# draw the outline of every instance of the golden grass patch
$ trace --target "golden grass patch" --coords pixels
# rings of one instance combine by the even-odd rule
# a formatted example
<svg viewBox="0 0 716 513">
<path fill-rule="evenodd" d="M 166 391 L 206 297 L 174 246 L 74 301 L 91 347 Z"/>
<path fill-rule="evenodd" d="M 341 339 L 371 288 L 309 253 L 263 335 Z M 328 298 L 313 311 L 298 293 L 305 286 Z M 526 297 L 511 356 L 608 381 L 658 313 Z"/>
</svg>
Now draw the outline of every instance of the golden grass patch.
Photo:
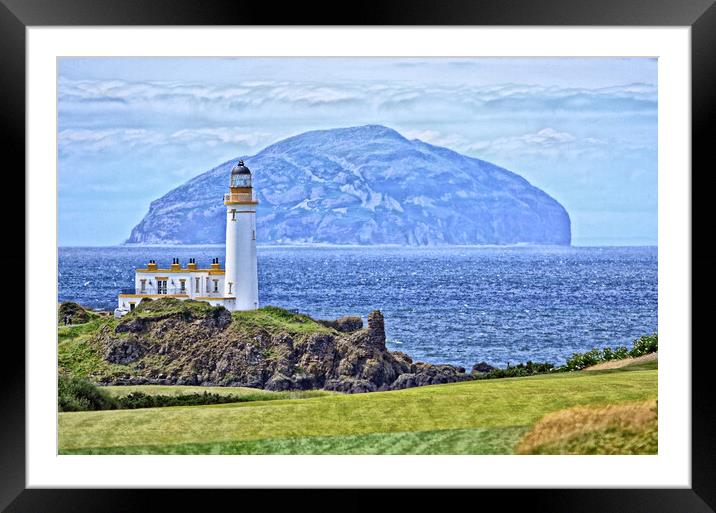
<svg viewBox="0 0 716 513">
<path fill-rule="evenodd" d="M 547 414 L 519 441 L 514 452 L 520 454 L 656 454 L 658 447 L 657 425 L 658 415 L 657 399 L 604 406 L 582 406 L 570 408 Z"/>
</svg>

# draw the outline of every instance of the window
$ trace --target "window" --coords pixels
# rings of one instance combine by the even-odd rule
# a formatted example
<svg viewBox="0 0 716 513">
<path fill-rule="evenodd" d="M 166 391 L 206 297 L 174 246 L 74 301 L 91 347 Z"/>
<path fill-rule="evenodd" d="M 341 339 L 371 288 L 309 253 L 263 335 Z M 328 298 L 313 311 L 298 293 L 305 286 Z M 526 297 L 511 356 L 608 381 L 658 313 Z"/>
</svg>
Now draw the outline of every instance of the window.
<svg viewBox="0 0 716 513">
<path fill-rule="evenodd" d="M 157 280 L 157 293 L 160 294 L 167 294 L 167 280 L 165 279 L 163 280 Z"/>
<path fill-rule="evenodd" d="M 134 310 L 135 306 L 136 306 L 134 302 L 130 302 L 129 304 L 130 308 L 130 312 L 132 310 Z"/>
<path fill-rule="evenodd" d="M 228 282 L 228 294 L 231 294 L 232 292 L 232 287 L 233 283 L 232 282 Z"/>
<path fill-rule="evenodd" d="M 146 291 L 146 279 L 142 279 L 140 280 L 141 286 L 140 293 L 145 293 Z"/>
<path fill-rule="evenodd" d="M 196 278 L 195 279 L 195 292 L 197 292 L 197 294 L 200 290 L 200 278 L 198 277 Z"/>
<path fill-rule="evenodd" d="M 181 294 L 185 294 L 186 292 L 186 280 L 184 279 L 180 279 L 180 292 Z"/>
<path fill-rule="evenodd" d="M 218 293 L 218 280 L 214 279 L 216 280 L 213 280 L 214 284 L 213 292 L 216 293 Z"/>
</svg>

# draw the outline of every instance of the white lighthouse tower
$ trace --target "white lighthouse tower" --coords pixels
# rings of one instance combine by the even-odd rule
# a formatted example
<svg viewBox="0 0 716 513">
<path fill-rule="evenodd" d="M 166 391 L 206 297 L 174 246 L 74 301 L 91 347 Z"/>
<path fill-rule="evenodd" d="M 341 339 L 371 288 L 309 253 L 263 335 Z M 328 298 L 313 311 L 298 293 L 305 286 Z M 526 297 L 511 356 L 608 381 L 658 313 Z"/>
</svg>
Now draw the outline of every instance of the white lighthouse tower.
<svg viewBox="0 0 716 513">
<path fill-rule="evenodd" d="M 192 300 L 205 301 L 214 306 L 222 306 L 231 311 L 240 310 L 253 310 L 258 308 L 258 289 L 255 220 L 257 203 L 253 196 L 251 171 L 244 164 L 241 160 L 231 171 L 229 193 L 224 195 L 224 203 L 227 208 L 225 269 L 221 269 L 219 257 L 213 259 L 210 268 L 201 268 L 192 257 L 184 268 L 178 258 L 174 258 L 170 267 L 160 267 L 155 260 L 150 260 L 146 268 L 135 269 L 135 287 L 123 290 L 118 296 L 118 305 L 114 313 L 117 318 L 130 312 L 144 299 L 174 298 L 180 300 Z"/>
<path fill-rule="evenodd" d="M 258 289 L 255 221 L 258 202 L 253 198 L 252 176 L 250 170 L 245 166 L 243 161 L 239 161 L 236 166 L 232 169 L 230 181 L 230 192 L 224 196 L 224 203 L 227 209 L 225 275 L 224 282 L 224 297 L 229 298 L 235 298 L 233 310 L 252 310 L 258 308 Z"/>
</svg>

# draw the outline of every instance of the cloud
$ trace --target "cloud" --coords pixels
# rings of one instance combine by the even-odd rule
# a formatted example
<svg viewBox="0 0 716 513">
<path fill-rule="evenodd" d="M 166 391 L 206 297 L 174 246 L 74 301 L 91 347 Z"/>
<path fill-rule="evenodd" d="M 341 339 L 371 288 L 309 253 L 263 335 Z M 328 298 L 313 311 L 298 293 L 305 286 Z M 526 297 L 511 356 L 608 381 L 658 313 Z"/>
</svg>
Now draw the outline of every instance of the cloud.
<svg viewBox="0 0 716 513">
<path fill-rule="evenodd" d="M 102 103 L 113 102 L 128 105 L 160 104 L 171 105 L 177 103 L 242 107 L 254 107 L 267 103 L 290 103 L 312 105 L 343 103 L 347 101 L 354 101 L 367 97 L 366 93 L 355 87 L 337 87 L 320 83 L 265 82 L 255 81 L 239 82 L 232 86 L 176 82 L 136 82 L 118 81 L 74 80 L 60 79 L 59 102 L 61 106 L 70 106 L 74 103 Z"/>
<path fill-rule="evenodd" d="M 516 112 L 548 111 L 585 112 L 617 112 L 623 115 L 630 112 L 656 112 L 657 90 L 655 86 L 641 83 L 591 89 L 536 86 L 525 84 L 497 84 L 484 86 L 456 85 L 424 85 L 408 82 L 354 82 L 339 83 L 288 81 L 240 81 L 232 85 L 204 84 L 172 81 L 132 82 L 116 80 L 73 80 L 60 78 L 59 103 L 61 113 L 68 113 L 90 103 L 96 110 L 138 108 L 170 113 L 198 107 L 203 111 L 212 110 L 226 114 L 233 111 L 271 113 L 290 117 L 294 112 L 286 109 L 287 105 L 298 108 L 297 115 L 305 114 L 302 110 L 318 107 L 333 108 L 337 113 L 351 104 L 357 109 L 392 110 L 422 106 L 426 107 L 451 105 L 472 112 L 512 114 Z"/>
<path fill-rule="evenodd" d="M 623 152 L 633 141 L 616 140 L 618 136 L 605 133 L 608 129 L 631 126 L 640 127 L 618 135 L 624 139 L 642 138 L 650 151 L 656 146 L 643 127 L 654 125 L 657 108 L 657 88 L 644 82 L 599 88 L 578 88 L 509 83 L 474 85 L 460 83 L 446 84 L 388 80 L 332 82 L 239 80 L 232 84 L 169 81 L 78 80 L 61 77 L 59 83 L 59 157 L 105 155 L 111 152 L 133 152 L 145 158 L 163 158 L 169 153 L 203 153 L 207 159 L 257 151 L 279 139 L 311 129 L 377 123 L 398 128 L 403 135 L 481 158 L 503 161 L 516 155 L 546 158 L 601 158 L 607 150 Z M 541 127 L 538 131 L 524 133 L 525 127 Z M 572 133 L 578 123 L 580 135 Z"/>
<path fill-rule="evenodd" d="M 434 145 L 447 147 L 459 152 L 481 158 L 497 158 L 501 160 L 508 157 L 570 158 L 599 158 L 607 155 L 607 150 L 612 153 L 616 152 L 635 151 L 649 149 L 648 145 L 642 145 L 619 139 L 606 140 L 596 137 L 579 137 L 569 132 L 557 130 L 551 127 L 547 127 L 534 132 L 512 136 L 473 141 L 460 134 L 443 132 L 432 130 L 407 130 L 402 133 L 408 138 L 420 140 Z"/>
<path fill-rule="evenodd" d="M 480 65 L 476 61 L 469 59 L 460 59 L 458 60 L 451 60 L 447 61 L 448 65 L 460 67 L 471 67 Z"/>
<path fill-rule="evenodd" d="M 267 140 L 270 137 L 269 134 L 258 132 L 244 132 L 243 129 L 236 127 L 218 127 L 212 128 L 184 129 L 173 132 L 166 137 L 166 142 L 181 144 L 202 141 L 209 145 L 213 145 L 222 143 L 231 144 L 245 144 L 253 146 Z"/>
<path fill-rule="evenodd" d="M 338 104 L 348 102 L 357 102 L 365 99 L 365 95 L 350 89 L 352 88 L 340 88 L 328 86 L 310 86 L 294 87 L 290 85 L 273 88 L 270 93 L 274 99 L 289 103 L 304 103 L 308 105 L 319 105 Z"/>
<path fill-rule="evenodd" d="M 86 153 L 94 153 L 101 152 L 116 146 L 122 146 L 129 150 L 139 146 L 147 146 L 159 144 L 163 138 L 159 134 L 143 129 L 111 129 L 101 130 L 79 129 L 66 129 L 58 132 L 58 146 L 61 153 L 68 153 L 76 150 Z"/>
<path fill-rule="evenodd" d="M 452 148 L 464 147 L 468 140 L 463 136 L 459 134 L 447 134 L 434 130 L 425 129 L 423 130 L 406 130 L 402 132 L 404 136 L 409 139 L 417 139 L 430 144 Z"/>
<path fill-rule="evenodd" d="M 209 128 L 183 129 L 165 132 L 155 130 L 131 128 L 111 129 L 63 129 L 58 134 L 58 145 L 61 156 L 94 154 L 112 151 L 148 151 L 169 146 L 180 146 L 194 151 L 226 144 L 248 147 L 254 147 L 271 141 L 270 136 L 266 133 L 250 131 L 237 127 L 213 127 Z"/>
<path fill-rule="evenodd" d="M 464 149 L 467 153 L 475 155 L 506 156 L 512 155 L 529 156 L 536 156 L 544 158 L 581 158 L 588 157 L 592 158 L 604 155 L 608 145 L 607 141 L 592 137 L 578 137 L 570 133 L 556 130 L 550 127 L 546 127 L 536 132 L 475 142 L 466 146 Z"/>
</svg>

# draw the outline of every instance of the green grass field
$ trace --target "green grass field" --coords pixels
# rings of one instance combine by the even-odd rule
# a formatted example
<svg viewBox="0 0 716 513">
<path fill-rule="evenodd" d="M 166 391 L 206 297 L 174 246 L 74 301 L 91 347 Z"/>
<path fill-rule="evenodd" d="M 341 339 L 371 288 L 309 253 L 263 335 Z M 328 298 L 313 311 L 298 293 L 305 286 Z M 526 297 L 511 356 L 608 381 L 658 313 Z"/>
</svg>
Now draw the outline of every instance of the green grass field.
<svg viewBox="0 0 716 513">
<path fill-rule="evenodd" d="M 657 362 L 650 363 L 611 371 L 560 373 L 523 378 L 473 381 L 387 392 L 351 395 L 334 394 L 311 397 L 265 400 L 220 405 L 84 412 L 59 413 L 59 450 L 62 454 L 511 454 L 519 438 L 547 413 L 579 405 L 604 405 L 653 399 L 657 396 Z M 146 393 L 169 393 L 152 387 L 137 387 Z M 127 393 L 127 387 L 108 387 L 113 394 Z M 213 386 L 207 391 L 218 392 Z"/>
</svg>

